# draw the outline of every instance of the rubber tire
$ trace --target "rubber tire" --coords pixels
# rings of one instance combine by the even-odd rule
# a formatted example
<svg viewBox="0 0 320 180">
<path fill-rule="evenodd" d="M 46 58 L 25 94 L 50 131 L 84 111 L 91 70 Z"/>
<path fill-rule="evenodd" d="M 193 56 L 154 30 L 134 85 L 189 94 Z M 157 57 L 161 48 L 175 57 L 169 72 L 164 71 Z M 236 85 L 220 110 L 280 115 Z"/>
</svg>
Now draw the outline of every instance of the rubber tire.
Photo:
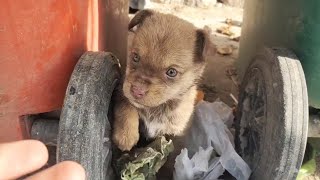
<svg viewBox="0 0 320 180">
<path fill-rule="evenodd" d="M 297 57 L 290 51 L 286 49 L 276 48 L 263 48 L 255 57 L 247 70 L 240 88 L 239 101 L 236 124 L 236 148 L 238 152 L 250 166 L 253 172 L 250 179 L 268 180 L 272 179 L 276 180 L 295 179 L 301 166 L 303 159 L 307 140 L 308 126 L 308 99 L 306 83 L 302 67 Z M 254 95 L 255 88 L 258 92 Z"/>
<path fill-rule="evenodd" d="M 107 117 L 111 96 L 120 76 L 120 72 L 118 60 L 111 53 L 103 52 L 86 52 L 79 60 L 74 69 L 68 85 L 59 124 L 59 130 L 57 148 L 57 162 L 68 160 L 76 161 L 81 164 L 86 170 L 86 175 L 88 180 L 104 180 L 111 170 L 110 166 L 111 160 L 111 140 L 110 136 L 111 128 Z"/>
</svg>

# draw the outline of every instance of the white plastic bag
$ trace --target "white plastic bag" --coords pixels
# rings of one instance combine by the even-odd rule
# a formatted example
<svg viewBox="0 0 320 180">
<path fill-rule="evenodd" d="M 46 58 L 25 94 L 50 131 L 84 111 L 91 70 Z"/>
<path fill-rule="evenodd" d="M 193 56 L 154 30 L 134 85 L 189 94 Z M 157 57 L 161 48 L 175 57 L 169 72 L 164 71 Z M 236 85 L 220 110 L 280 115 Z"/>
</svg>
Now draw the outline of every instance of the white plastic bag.
<svg viewBox="0 0 320 180">
<path fill-rule="evenodd" d="M 175 166 L 174 176 L 174 180 L 188 180 L 201 179 L 206 180 L 204 179 L 209 179 L 211 180 L 216 179 L 223 174 L 224 170 L 222 166 L 219 162 L 219 158 L 217 157 L 211 159 L 211 155 L 213 152 L 213 147 L 208 147 L 205 151 L 204 149 L 200 147 L 198 152 L 190 159 L 189 159 L 188 155 L 188 151 L 186 148 L 182 149 L 181 154 L 177 156 Z"/>
<path fill-rule="evenodd" d="M 235 151 L 229 137 L 231 134 L 224 122 L 229 122 L 233 120 L 232 109 L 219 100 L 213 103 L 205 102 L 201 102 L 195 107 L 194 121 L 189 133 L 185 137 L 185 143 L 186 149 L 181 150 L 181 154 L 176 157 L 174 176 L 174 180 L 194 180 L 192 179 L 211 180 L 216 179 L 223 174 L 224 170 L 226 170 L 234 177 L 238 180 L 246 180 L 250 177 L 251 171 L 249 167 L 241 157 Z M 212 152 L 217 152 L 221 157 L 215 157 L 211 156 Z"/>
<path fill-rule="evenodd" d="M 129 2 L 129 6 L 134 9 L 137 9 L 142 10 L 146 8 L 144 7 L 148 7 L 150 2 L 149 1 L 151 0 L 130 0 Z"/>
</svg>

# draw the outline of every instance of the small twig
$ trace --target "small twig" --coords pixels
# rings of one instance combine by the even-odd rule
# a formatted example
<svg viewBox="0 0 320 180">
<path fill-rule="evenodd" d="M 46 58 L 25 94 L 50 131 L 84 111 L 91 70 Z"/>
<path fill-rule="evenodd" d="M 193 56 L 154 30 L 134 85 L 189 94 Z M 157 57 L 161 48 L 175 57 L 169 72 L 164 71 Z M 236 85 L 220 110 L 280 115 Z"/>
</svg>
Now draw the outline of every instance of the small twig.
<svg viewBox="0 0 320 180">
<path fill-rule="evenodd" d="M 232 98 L 236 105 L 238 105 L 238 101 L 232 93 L 230 93 L 230 97 Z"/>
<path fill-rule="evenodd" d="M 226 74 L 229 78 L 230 76 L 230 78 L 236 87 L 239 88 L 239 85 L 236 79 L 235 80 L 236 75 L 237 74 L 230 69 L 228 69 L 226 70 Z"/>
<path fill-rule="evenodd" d="M 236 80 L 234 76 L 230 76 L 231 79 L 237 88 L 239 87 L 239 85 Z"/>
</svg>

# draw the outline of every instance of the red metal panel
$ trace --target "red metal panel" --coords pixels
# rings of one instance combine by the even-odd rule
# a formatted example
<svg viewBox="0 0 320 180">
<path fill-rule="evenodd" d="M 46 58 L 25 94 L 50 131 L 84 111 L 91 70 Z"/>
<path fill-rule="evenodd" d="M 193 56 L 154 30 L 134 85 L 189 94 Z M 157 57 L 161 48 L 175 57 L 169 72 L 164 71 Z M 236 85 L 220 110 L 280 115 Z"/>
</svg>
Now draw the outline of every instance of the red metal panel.
<svg viewBox="0 0 320 180">
<path fill-rule="evenodd" d="M 26 130 L 25 126 L 20 119 L 22 115 L 46 112 L 61 108 L 63 101 L 65 90 L 71 73 L 75 64 L 84 51 L 89 50 L 105 50 L 107 40 L 105 34 L 108 34 L 107 27 L 99 25 L 107 11 L 108 4 L 112 0 L 90 0 L 86 1 L 72 0 L 61 1 L 57 0 L 47 0 L 43 1 L 33 0 L 0 0 L 0 107 L 0 142 L 15 140 L 26 138 Z M 119 13 L 119 16 L 127 16 L 127 11 Z M 126 41 L 122 40 L 122 46 L 126 51 Z M 125 57 L 125 51 L 119 51 L 119 53 Z M 122 28 L 118 26 L 112 27 L 109 28 Z M 126 2 L 121 6 L 127 6 Z M 118 7 L 124 9 L 128 7 Z"/>
</svg>

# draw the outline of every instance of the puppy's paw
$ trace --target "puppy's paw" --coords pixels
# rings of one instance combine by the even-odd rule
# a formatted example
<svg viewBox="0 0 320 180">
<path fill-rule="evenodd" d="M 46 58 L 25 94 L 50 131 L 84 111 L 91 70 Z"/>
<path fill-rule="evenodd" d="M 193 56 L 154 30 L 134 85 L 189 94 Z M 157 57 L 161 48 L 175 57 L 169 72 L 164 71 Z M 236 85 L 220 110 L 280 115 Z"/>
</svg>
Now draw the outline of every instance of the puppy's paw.
<svg viewBox="0 0 320 180">
<path fill-rule="evenodd" d="M 136 145 L 139 139 L 139 117 L 137 109 L 130 104 L 127 99 L 122 96 L 121 93 L 119 93 L 115 102 L 114 113 L 114 119 L 113 132 L 112 139 L 114 143 L 119 149 L 123 151 L 127 151 L 131 150 L 134 145 Z"/>
<path fill-rule="evenodd" d="M 136 145 L 139 139 L 139 132 L 133 129 L 132 130 L 128 129 L 119 129 L 115 131 L 114 130 L 113 137 L 113 141 L 116 145 L 121 151 L 129 151 L 133 148 L 132 147 Z"/>
</svg>

